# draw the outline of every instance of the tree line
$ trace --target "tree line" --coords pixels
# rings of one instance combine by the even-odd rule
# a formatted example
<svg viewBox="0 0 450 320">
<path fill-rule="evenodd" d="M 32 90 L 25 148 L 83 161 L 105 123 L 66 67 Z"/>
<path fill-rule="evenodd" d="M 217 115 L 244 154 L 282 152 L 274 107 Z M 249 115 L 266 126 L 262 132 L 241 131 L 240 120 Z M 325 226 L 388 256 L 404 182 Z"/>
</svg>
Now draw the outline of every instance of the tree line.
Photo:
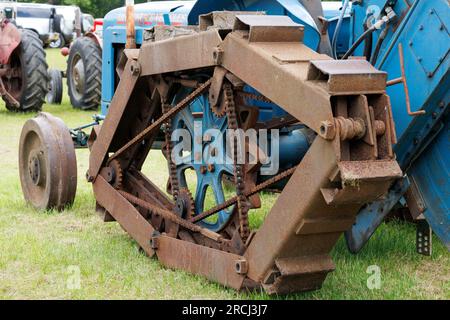
<svg viewBox="0 0 450 320">
<path fill-rule="evenodd" d="M 96 18 L 102 18 L 110 11 L 116 8 L 121 7 L 125 5 L 125 0 L 32 0 L 30 1 L 25 1 L 23 2 L 46 3 L 56 5 L 75 5 L 80 7 L 83 13 L 87 13 L 91 14 Z M 147 0 L 135 0 L 135 3 L 141 3 L 148 2 Z"/>
</svg>

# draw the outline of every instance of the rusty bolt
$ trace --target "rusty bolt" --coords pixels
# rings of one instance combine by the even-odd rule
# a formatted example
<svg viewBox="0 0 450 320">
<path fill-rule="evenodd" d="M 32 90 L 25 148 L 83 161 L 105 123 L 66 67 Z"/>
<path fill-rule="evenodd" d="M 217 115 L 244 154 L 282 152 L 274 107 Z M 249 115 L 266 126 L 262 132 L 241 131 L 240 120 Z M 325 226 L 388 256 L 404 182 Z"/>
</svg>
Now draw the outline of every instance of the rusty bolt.
<svg viewBox="0 0 450 320">
<path fill-rule="evenodd" d="M 90 175 L 89 170 L 86 172 L 86 176 L 87 182 L 92 183 L 94 181 L 94 177 Z"/>
<path fill-rule="evenodd" d="M 333 140 L 335 137 L 336 133 L 336 129 L 334 124 L 329 121 L 323 121 L 321 124 L 319 133 L 321 137 L 322 137 L 327 140 Z"/>
<path fill-rule="evenodd" d="M 248 264 L 246 260 L 237 260 L 235 266 L 236 273 L 241 274 L 239 275 L 244 275 L 248 273 Z"/>
<path fill-rule="evenodd" d="M 376 120 L 375 123 L 375 128 L 376 134 L 377 136 L 381 136 L 385 134 L 386 130 L 386 126 L 384 122 L 379 120 Z"/>
<path fill-rule="evenodd" d="M 339 117 L 335 119 L 336 126 L 339 126 L 340 138 L 342 141 L 356 139 L 360 139 L 364 137 L 366 133 L 367 129 L 364 120 L 360 118 L 354 119 L 350 118 Z"/>
<path fill-rule="evenodd" d="M 213 54 L 213 58 L 215 63 L 219 65 L 220 64 L 222 64 L 223 57 L 223 53 L 224 53 L 223 49 L 219 47 L 218 47 L 214 49 Z"/>
<path fill-rule="evenodd" d="M 200 169 L 201 174 L 205 175 L 207 173 L 207 169 L 206 166 L 201 166 Z"/>
<path fill-rule="evenodd" d="M 152 249 L 156 251 L 158 249 L 159 245 L 159 240 L 157 236 L 155 236 L 150 239 L 150 245 Z"/>
<path fill-rule="evenodd" d="M 208 170 L 211 174 L 212 173 L 215 171 L 215 167 L 214 164 L 208 164 Z"/>
<path fill-rule="evenodd" d="M 138 63 L 136 61 L 136 63 L 131 65 L 130 69 L 134 77 L 135 76 L 139 76 L 141 71 L 140 72 L 140 67 Z"/>
</svg>

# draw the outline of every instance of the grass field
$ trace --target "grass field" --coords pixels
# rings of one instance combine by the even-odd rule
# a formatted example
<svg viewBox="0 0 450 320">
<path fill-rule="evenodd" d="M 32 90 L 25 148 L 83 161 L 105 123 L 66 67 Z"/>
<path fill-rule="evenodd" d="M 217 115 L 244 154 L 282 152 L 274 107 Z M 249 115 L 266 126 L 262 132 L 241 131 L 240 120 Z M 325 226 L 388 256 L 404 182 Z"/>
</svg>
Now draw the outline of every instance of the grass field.
<svg viewBox="0 0 450 320">
<path fill-rule="evenodd" d="M 50 212 L 38 212 L 24 204 L 18 174 L 18 143 L 22 125 L 33 114 L 15 114 L 7 112 L 0 101 L 0 251 L 0 299 L 255 299 L 270 299 L 263 293 L 240 294 L 187 273 L 165 269 L 154 259 L 150 259 L 140 252 L 135 242 L 116 224 L 103 224 L 94 212 L 94 200 L 90 186 L 85 182 L 84 175 L 87 169 L 87 150 L 77 151 L 79 174 L 79 183 L 76 201 L 74 207 L 62 213 Z M 332 253 L 337 269 L 329 276 L 321 291 L 276 298 L 281 299 L 450 299 L 450 255 L 438 239 L 434 238 L 434 253 L 432 258 L 415 255 L 415 226 L 403 223 L 392 223 L 381 227 L 361 254 L 355 256 L 347 252 L 343 238 Z M 92 112 L 73 111 L 66 96 L 61 106 L 44 106 L 44 110 L 62 118 L 72 128 L 90 121 Z M 165 186 L 167 174 L 157 172 L 166 172 L 164 161 L 158 152 L 151 155 L 156 161 L 146 167 L 160 186 Z M 367 284 L 369 266 L 379 266 L 381 273 L 381 285 L 379 289 L 369 290 Z M 276 198 L 272 195 L 264 195 L 264 208 L 251 216 L 253 228 L 259 226 L 267 209 Z M 49 64 L 60 69 L 64 68 L 64 62 L 57 51 L 48 51 Z"/>
</svg>

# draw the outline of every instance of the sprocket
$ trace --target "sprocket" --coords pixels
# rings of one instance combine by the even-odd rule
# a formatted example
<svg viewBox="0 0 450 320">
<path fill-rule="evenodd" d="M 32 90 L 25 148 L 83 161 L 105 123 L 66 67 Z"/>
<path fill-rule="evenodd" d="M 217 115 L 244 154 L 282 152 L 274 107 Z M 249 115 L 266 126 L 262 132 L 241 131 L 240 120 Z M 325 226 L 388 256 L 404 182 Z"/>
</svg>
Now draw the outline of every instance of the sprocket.
<svg viewBox="0 0 450 320">
<path fill-rule="evenodd" d="M 175 210 L 178 215 L 183 218 L 187 220 L 191 219 L 195 212 L 195 202 L 193 197 L 190 191 L 186 188 L 181 188 L 179 191 L 178 196 L 176 201 Z"/>
<path fill-rule="evenodd" d="M 223 94 L 221 92 L 221 96 L 218 102 L 215 106 L 211 106 L 211 110 L 214 114 L 215 116 L 219 118 L 224 118 L 222 117 L 226 116 L 226 100 Z"/>
<path fill-rule="evenodd" d="M 111 185 L 116 189 L 121 189 L 123 186 L 123 171 L 121 163 L 116 159 L 115 159 L 110 162 L 109 167 L 111 169 L 112 173 L 112 178 Z"/>
</svg>

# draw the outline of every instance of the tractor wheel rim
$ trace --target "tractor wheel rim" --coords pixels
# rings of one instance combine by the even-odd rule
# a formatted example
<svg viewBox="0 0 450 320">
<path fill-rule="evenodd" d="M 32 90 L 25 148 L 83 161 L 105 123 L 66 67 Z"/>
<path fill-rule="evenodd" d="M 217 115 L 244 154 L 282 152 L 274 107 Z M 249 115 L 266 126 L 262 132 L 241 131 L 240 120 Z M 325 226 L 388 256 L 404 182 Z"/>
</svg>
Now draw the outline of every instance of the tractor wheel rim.
<svg viewBox="0 0 450 320">
<path fill-rule="evenodd" d="M 44 151 L 45 149 L 44 145 L 39 133 L 33 129 L 30 128 L 26 134 L 25 142 L 22 148 L 23 151 L 19 160 L 24 174 L 25 186 L 30 202 L 34 205 L 39 207 L 46 197 L 47 181 L 48 176 L 47 171 L 48 157 Z"/>
<path fill-rule="evenodd" d="M 85 69 L 83 61 L 80 56 L 76 55 L 74 59 L 72 65 L 73 66 L 71 78 L 72 86 L 74 90 L 73 91 L 75 95 L 78 100 L 82 98 L 85 86 Z"/>
<path fill-rule="evenodd" d="M 5 87 L 9 94 L 11 94 L 16 100 L 20 101 L 21 99 L 23 89 L 24 85 L 24 76 L 22 68 L 23 63 L 22 59 L 21 50 L 20 46 L 12 53 L 10 60 L 10 70 L 9 74 L 3 77 L 2 79 L 5 85 Z"/>
<path fill-rule="evenodd" d="M 60 37 L 59 36 L 58 40 L 57 40 L 50 42 L 50 47 L 53 48 L 58 48 L 60 47 L 62 42 Z"/>
<path fill-rule="evenodd" d="M 35 186 L 39 186 L 44 182 L 43 180 L 44 176 L 42 173 L 41 163 L 40 156 L 42 156 L 42 153 L 33 152 L 30 156 L 28 170 L 30 177 L 31 180 Z"/>
</svg>

